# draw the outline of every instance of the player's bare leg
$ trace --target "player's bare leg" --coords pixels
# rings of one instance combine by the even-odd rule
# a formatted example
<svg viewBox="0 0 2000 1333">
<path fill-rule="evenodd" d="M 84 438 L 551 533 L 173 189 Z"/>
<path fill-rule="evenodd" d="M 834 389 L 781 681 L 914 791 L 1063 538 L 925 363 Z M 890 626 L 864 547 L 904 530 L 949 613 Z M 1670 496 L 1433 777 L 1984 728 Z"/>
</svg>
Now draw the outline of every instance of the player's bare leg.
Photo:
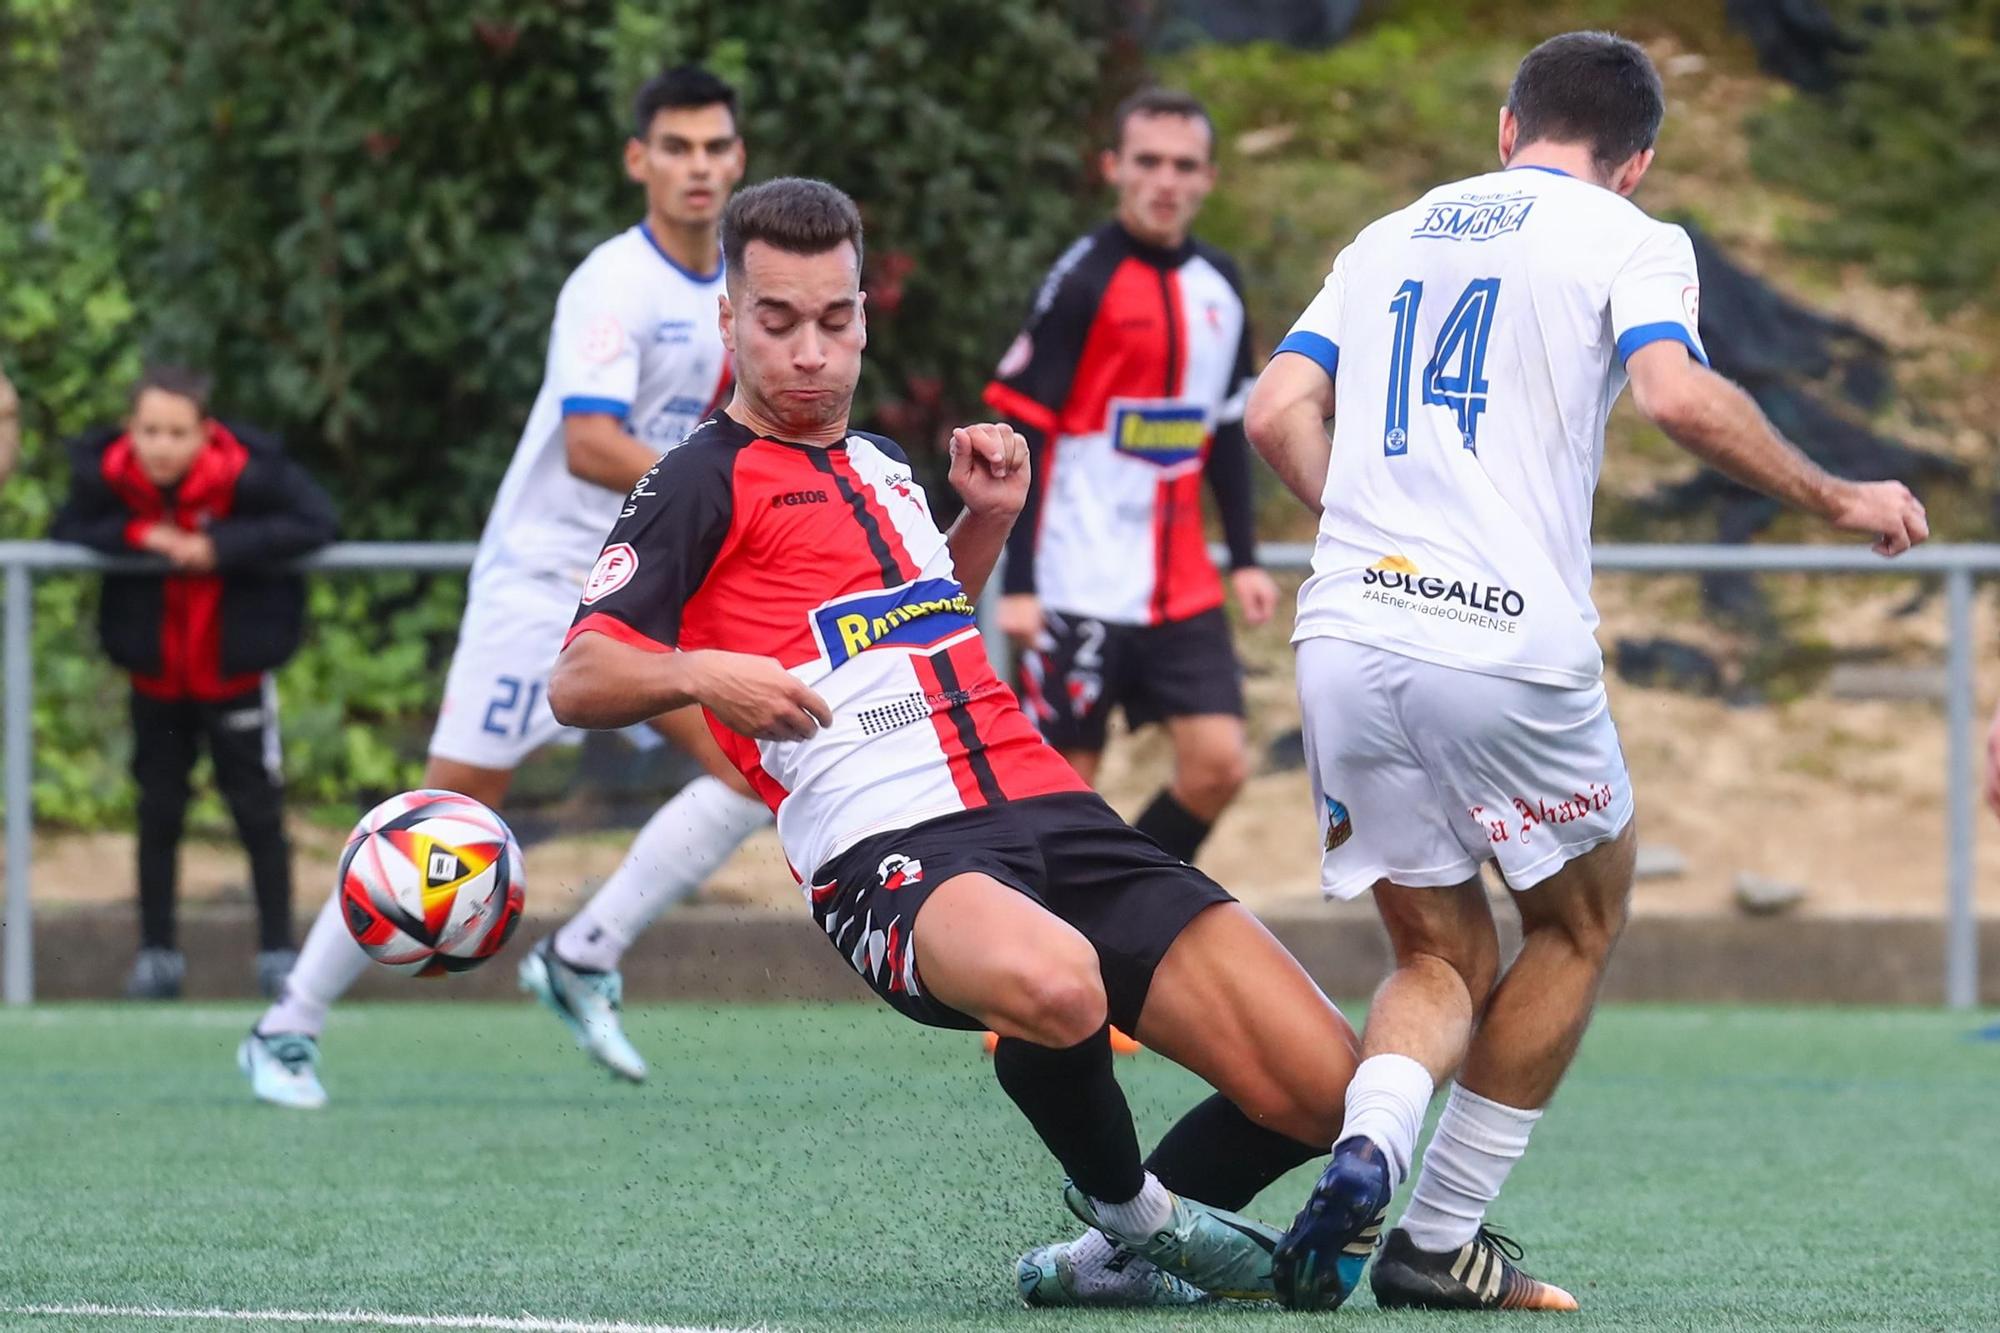
<svg viewBox="0 0 2000 1333">
<path fill-rule="evenodd" d="M 491 809 L 498 809 L 511 785 L 514 770 L 482 767 L 432 754 L 427 761 L 423 779 L 423 787 L 456 792 L 481 802 Z"/>
<path fill-rule="evenodd" d="M 1410 1206 L 1387 1240 L 1372 1279 L 1380 1305 L 1446 1308 L 1575 1309 L 1570 1294 L 1532 1278 L 1515 1266 L 1520 1250 L 1485 1226 L 1485 1211 L 1497 1195 L 1574 1056 L 1591 1015 L 1608 959 L 1626 918 L 1637 841 L 1630 824 L 1615 839 L 1588 852 L 1539 885 L 1513 896 L 1523 922 L 1523 949 L 1492 994 L 1428 1148 Z"/>
<path fill-rule="evenodd" d="M 638 1083 L 647 1077 L 647 1063 L 623 1032 L 621 961 L 628 947 L 664 912 L 693 893 L 732 856 L 743 840 L 772 821 L 769 810 L 722 754 L 698 708 L 688 707 L 652 719 L 649 725 L 703 765 L 706 774 L 683 787 L 641 827 L 623 860 L 579 912 L 520 961 L 519 983 L 560 1018 L 588 1054 L 621 1078 Z"/>
<path fill-rule="evenodd" d="M 1493 987 L 1499 952 L 1496 929 L 1482 882 L 1475 879 L 1446 888 L 1408 888 L 1383 883 L 1373 890 L 1378 912 L 1389 936 L 1397 967 L 1378 989 L 1371 1004 L 1362 1046 L 1362 1058 L 1391 1053 L 1416 1061 L 1435 1083 L 1449 1077 L 1465 1057 L 1479 1013 Z M 1407 1157 L 1398 1175 L 1408 1173 Z"/>
<path fill-rule="evenodd" d="M 1249 776 L 1248 740 L 1244 719 L 1228 714 L 1201 714 L 1168 718 L 1165 723 L 1174 748 L 1174 773 L 1168 791 L 1186 811 L 1211 825 L 1232 802 Z"/>
<path fill-rule="evenodd" d="M 1129 1108 L 1112 1072 L 1107 997 L 1095 945 L 1040 904 L 985 874 L 967 873 L 945 880 L 920 907 L 913 928 L 917 974 L 929 996 L 979 1021 L 1001 1037 L 995 1055 L 995 1074 L 1070 1178 L 1069 1205 L 1087 1222 L 1182 1283 L 1163 1284 L 1162 1299 L 1193 1300 L 1199 1291 L 1246 1296 L 1269 1295 L 1268 1255 L 1254 1225 L 1176 1197 L 1142 1163 Z"/>
<path fill-rule="evenodd" d="M 1309 1156 L 1324 1152 L 1341 1126 L 1347 1087 L 1359 1056 L 1355 1031 L 1294 958 L 1245 907 L 1228 902 L 1202 911 L 1175 940 L 1155 972 L 1136 1035 L 1149 1047 L 1198 1074 L 1236 1105 L 1253 1123 L 1297 1141 Z M 1242 1206 L 1203 1194 L 1195 1196 L 1230 1207 Z"/>
</svg>

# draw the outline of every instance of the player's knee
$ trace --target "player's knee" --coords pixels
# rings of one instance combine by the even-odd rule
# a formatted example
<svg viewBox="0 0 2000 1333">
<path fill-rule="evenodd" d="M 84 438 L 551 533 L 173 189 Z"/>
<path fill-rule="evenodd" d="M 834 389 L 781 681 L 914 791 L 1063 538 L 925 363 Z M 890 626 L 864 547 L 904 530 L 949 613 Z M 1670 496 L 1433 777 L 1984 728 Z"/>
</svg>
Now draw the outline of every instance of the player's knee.
<svg viewBox="0 0 2000 1333">
<path fill-rule="evenodd" d="M 1043 1046 L 1058 1048 L 1072 1047 L 1096 1034 L 1107 1022 L 1108 1002 L 1093 951 L 1073 950 L 1060 955 L 1039 957 L 1019 969 L 1010 986 L 1011 997 L 1003 1012 L 1015 1031 L 1008 1033 Z"/>
<path fill-rule="evenodd" d="M 1249 759 L 1243 747 L 1227 747 L 1200 755 L 1186 765 L 1179 784 L 1189 805 L 1196 809 L 1219 810 L 1233 800 L 1249 778 Z"/>
</svg>

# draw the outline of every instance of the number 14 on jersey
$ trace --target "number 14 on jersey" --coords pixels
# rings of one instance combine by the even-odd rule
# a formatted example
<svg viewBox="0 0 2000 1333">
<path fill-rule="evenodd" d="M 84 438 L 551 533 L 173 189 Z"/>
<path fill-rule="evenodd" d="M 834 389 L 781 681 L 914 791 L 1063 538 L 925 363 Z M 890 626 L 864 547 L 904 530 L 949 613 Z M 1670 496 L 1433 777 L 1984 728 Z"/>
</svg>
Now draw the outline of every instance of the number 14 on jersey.
<svg viewBox="0 0 2000 1333">
<path fill-rule="evenodd" d="M 1476 451 L 1477 424 L 1488 403 L 1488 384 L 1483 370 L 1500 287 L 1499 278 L 1474 279 L 1466 286 L 1441 327 L 1432 355 L 1422 372 L 1420 383 L 1424 403 L 1452 408 L 1465 449 Z M 1413 360 L 1418 312 L 1423 298 L 1423 284 L 1415 280 L 1404 281 L 1389 305 L 1395 321 L 1384 433 L 1384 455 L 1396 458 L 1407 453 Z"/>
</svg>

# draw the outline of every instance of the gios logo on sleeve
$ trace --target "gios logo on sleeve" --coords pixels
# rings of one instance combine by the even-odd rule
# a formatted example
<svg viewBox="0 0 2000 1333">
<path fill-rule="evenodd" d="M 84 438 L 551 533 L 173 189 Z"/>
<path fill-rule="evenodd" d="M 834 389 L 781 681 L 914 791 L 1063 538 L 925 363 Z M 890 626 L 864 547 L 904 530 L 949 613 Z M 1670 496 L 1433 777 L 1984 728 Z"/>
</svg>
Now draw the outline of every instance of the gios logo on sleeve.
<svg viewBox="0 0 2000 1333">
<path fill-rule="evenodd" d="M 926 579 L 891 588 L 857 593 L 824 603 L 811 614 L 813 633 L 830 667 L 838 667 L 863 651 L 888 647 L 919 649 L 932 647 L 957 634 L 975 628 L 977 610 L 960 585 L 952 579 Z"/>
<path fill-rule="evenodd" d="M 1110 405 L 1108 431 L 1114 450 L 1161 468 L 1176 468 L 1198 462 L 1204 453 L 1208 434 L 1206 416 L 1200 405 L 1170 400 L 1141 400 L 1113 399 Z"/>
</svg>

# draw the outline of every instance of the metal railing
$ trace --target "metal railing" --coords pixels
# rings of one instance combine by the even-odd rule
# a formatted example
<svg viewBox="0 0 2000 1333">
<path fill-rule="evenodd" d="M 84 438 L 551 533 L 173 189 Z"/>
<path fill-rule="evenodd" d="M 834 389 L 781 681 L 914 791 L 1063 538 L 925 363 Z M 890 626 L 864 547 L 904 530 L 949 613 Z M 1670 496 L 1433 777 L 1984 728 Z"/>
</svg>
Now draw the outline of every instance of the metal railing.
<svg viewBox="0 0 2000 1333">
<path fill-rule="evenodd" d="M 1953 1008 L 1971 1008 L 1978 999 L 1978 937 L 1974 890 L 1976 823 L 1973 607 L 1975 577 L 2000 573 L 2000 544 L 1937 544 L 1919 548 L 1891 562 L 1855 547 L 1664 545 L 1601 545 L 1593 555 L 1599 573 L 1693 574 L 1722 572 L 1844 574 L 1942 577 L 1947 599 L 1946 756 L 1947 848 L 1944 1002 Z M 4 982 L 0 992 L 7 1004 L 28 1004 L 33 994 L 30 883 L 32 859 L 32 582 L 37 573 L 159 568 L 144 558 L 108 558 L 80 546 L 40 541 L 0 541 L 0 571 L 4 571 L 4 616 L 0 616 L 0 722 L 4 722 L 5 863 Z M 301 563 L 313 572 L 452 572 L 469 568 L 475 549 L 471 543 L 342 543 Z M 1309 543 L 1266 543 L 1259 552 L 1268 568 L 1301 571 L 1311 562 Z"/>
</svg>

